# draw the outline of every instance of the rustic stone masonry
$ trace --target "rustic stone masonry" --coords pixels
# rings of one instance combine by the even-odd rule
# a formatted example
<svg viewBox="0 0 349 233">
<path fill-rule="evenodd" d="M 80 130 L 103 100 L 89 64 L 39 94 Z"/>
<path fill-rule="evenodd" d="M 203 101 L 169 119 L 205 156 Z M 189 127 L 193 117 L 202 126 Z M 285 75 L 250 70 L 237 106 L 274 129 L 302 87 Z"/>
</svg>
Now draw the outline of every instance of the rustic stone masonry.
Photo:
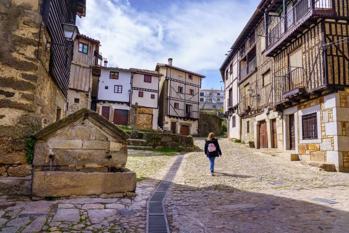
<svg viewBox="0 0 349 233">
<path fill-rule="evenodd" d="M 65 98 L 48 73 L 50 53 L 48 43 L 50 39 L 43 25 L 40 13 L 41 0 L 0 0 L 0 48 L 0 176 L 26 176 L 31 174 L 31 170 L 27 162 L 25 150 L 26 138 L 37 131 L 43 126 L 55 121 L 57 108 L 61 109 L 61 114 L 64 115 L 65 109 Z"/>
<path fill-rule="evenodd" d="M 32 191 L 34 197 L 53 197 L 76 196 L 111 194 L 126 194 L 130 192 L 134 192 L 136 187 L 136 174 L 126 169 L 125 167 L 127 159 L 127 135 L 116 126 L 99 115 L 86 109 L 83 109 L 49 126 L 38 132 L 35 136 L 37 140 L 35 147 L 35 152 L 33 164 L 33 180 Z"/>
<path fill-rule="evenodd" d="M 300 111 L 316 106 L 320 106 L 320 130 L 319 134 L 320 138 L 319 142 L 309 143 L 304 143 L 300 142 L 298 146 L 299 153 L 303 159 L 323 163 L 327 163 L 335 165 L 336 169 L 339 171 L 349 171 L 349 96 L 349 89 L 347 89 L 342 91 L 315 99 L 307 102 L 299 106 Z"/>
</svg>

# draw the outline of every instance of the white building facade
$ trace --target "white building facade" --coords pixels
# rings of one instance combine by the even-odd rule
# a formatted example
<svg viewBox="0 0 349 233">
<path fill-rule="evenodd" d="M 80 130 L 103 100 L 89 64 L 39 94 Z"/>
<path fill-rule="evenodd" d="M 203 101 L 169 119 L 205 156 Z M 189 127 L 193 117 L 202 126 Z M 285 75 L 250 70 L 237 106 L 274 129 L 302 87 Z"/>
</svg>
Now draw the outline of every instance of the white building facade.
<svg viewBox="0 0 349 233">
<path fill-rule="evenodd" d="M 225 62 L 227 63 L 223 67 L 222 65 L 221 71 L 224 83 L 224 111 L 227 118 L 228 137 L 237 140 L 241 140 L 241 120 L 238 114 L 239 97 L 238 78 L 238 60 L 237 56 L 235 56 Z"/>
<path fill-rule="evenodd" d="M 131 68 L 132 76 L 131 106 L 133 114 L 131 115 L 130 120 L 136 128 L 145 129 L 149 129 L 158 130 L 159 101 L 159 86 L 160 76 L 157 72 L 148 70 L 139 69 Z"/>
<path fill-rule="evenodd" d="M 214 111 L 222 111 L 224 103 L 224 90 L 208 89 L 203 89 L 201 90 L 200 91 L 200 108 L 201 110 Z"/>
<path fill-rule="evenodd" d="M 98 91 L 97 112 L 107 119 L 118 125 L 128 125 L 129 123 L 130 100 L 131 92 L 131 71 L 128 69 L 101 67 L 101 74 L 99 78 Z"/>
</svg>

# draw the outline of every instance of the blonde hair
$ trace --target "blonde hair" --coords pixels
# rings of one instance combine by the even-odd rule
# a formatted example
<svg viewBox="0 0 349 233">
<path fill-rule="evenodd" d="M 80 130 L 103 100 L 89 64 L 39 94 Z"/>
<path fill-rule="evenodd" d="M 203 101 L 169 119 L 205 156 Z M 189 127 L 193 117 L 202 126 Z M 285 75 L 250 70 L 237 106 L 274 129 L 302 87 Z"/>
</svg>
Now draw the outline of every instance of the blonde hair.
<svg viewBox="0 0 349 233">
<path fill-rule="evenodd" d="M 207 140 L 212 140 L 215 136 L 216 135 L 212 132 L 211 131 L 208 135 Z"/>
</svg>

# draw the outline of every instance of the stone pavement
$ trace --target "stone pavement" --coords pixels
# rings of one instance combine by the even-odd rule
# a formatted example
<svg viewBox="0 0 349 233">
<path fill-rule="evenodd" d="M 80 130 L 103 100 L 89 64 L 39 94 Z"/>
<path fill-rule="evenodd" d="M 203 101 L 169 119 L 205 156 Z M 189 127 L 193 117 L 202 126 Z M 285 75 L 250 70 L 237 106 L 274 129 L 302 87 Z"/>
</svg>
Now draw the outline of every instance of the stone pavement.
<svg viewBox="0 0 349 233">
<path fill-rule="evenodd" d="M 167 212 L 172 232 L 194 233 L 205 232 L 211 233 L 236 232 L 258 233 L 271 232 L 285 233 L 290 232 L 326 232 L 333 233 L 338 232 L 349 233 L 349 174 L 323 172 L 316 168 L 305 165 L 300 162 L 290 162 L 288 158 L 276 153 L 275 156 L 264 154 L 257 150 L 233 143 L 226 139 L 220 140 L 223 156 L 217 160 L 215 177 L 209 176 L 208 159 L 201 153 L 193 153 L 187 154 L 178 172 L 166 201 Z M 196 143 L 203 147 L 203 139 Z"/>
<path fill-rule="evenodd" d="M 79 198 L 50 201 L 33 201 L 25 200 L 13 202 L 5 197 L 0 198 L 0 232 L 6 233 L 17 232 L 111 232 L 144 232 L 146 219 L 146 202 L 158 181 L 150 180 L 140 182 L 137 188 L 137 196 L 133 198 Z"/>
</svg>

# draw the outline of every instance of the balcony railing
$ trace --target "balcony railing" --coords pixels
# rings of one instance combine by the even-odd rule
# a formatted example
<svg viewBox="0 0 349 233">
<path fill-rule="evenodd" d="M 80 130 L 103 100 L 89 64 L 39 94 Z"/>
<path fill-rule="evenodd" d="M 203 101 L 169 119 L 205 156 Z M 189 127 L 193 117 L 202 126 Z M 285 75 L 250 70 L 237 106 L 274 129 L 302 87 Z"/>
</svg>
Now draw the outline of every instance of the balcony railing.
<svg viewBox="0 0 349 233">
<path fill-rule="evenodd" d="M 278 21 L 275 26 L 274 26 L 268 30 L 267 48 L 271 48 L 274 45 L 285 36 L 288 32 L 302 24 L 302 23 L 316 11 L 322 11 L 332 10 L 333 8 L 332 0 L 300 0 L 294 4 L 291 8 L 287 9 L 285 16 L 281 15 L 278 19 Z"/>
<path fill-rule="evenodd" d="M 257 61 L 255 56 L 254 58 L 248 61 L 248 65 L 240 70 L 240 80 L 242 80 L 247 76 L 248 76 L 255 71 L 257 66 Z"/>
<path fill-rule="evenodd" d="M 291 67 L 289 72 L 285 75 L 281 76 L 275 76 L 275 84 L 274 82 L 275 88 L 275 102 L 278 103 L 282 102 L 292 97 L 297 96 L 306 92 L 310 90 L 308 90 L 309 85 L 305 70 L 301 67 Z"/>
</svg>

